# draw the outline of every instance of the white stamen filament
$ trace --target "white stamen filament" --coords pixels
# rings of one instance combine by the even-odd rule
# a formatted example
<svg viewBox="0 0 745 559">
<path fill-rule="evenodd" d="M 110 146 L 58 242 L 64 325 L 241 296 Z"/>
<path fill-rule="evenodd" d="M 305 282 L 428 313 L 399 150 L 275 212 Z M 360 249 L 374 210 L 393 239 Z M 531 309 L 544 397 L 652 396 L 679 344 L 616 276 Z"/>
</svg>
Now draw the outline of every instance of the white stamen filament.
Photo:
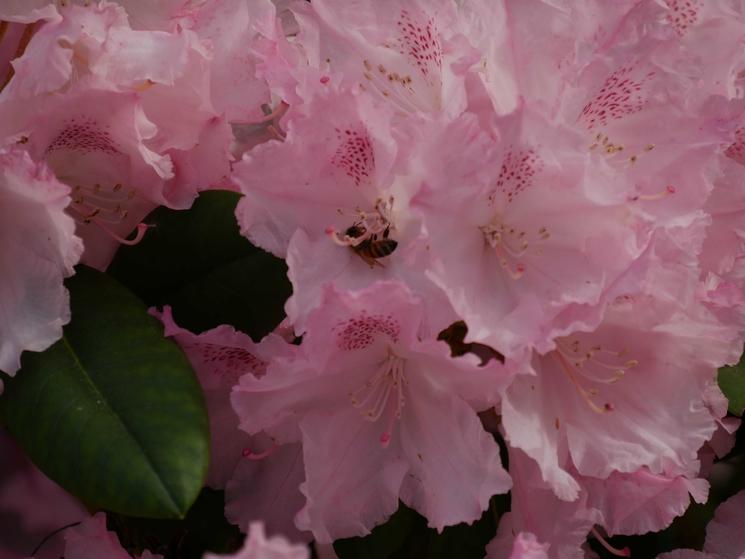
<svg viewBox="0 0 745 559">
<path fill-rule="evenodd" d="M 416 91 L 410 85 L 412 82 L 410 77 L 401 77 L 394 73 L 389 74 L 387 70 L 379 64 L 376 68 L 367 60 L 362 61 L 365 69 L 363 72 L 364 77 L 371 86 L 386 99 L 390 101 L 399 108 L 408 113 L 427 112 L 430 110 L 417 96 Z M 394 79 L 388 79 L 388 75 L 394 77 Z"/>
<path fill-rule="evenodd" d="M 391 439 L 396 420 L 400 418 L 405 399 L 403 389 L 405 378 L 405 361 L 396 355 L 389 349 L 388 354 L 375 373 L 363 386 L 354 391 L 349 393 L 350 401 L 355 408 L 359 409 L 362 416 L 367 421 L 376 422 L 387 412 L 385 428 L 380 438 L 381 446 L 387 447 Z M 391 397 L 395 399 L 391 403 Z"/>
<path fill-rule="evenodd" d="M 110 226 L 115 226 L 121 223 L 127 218 L 129 213 L 127 209 L 129 202 L 135 198 L 136 192 L 132 189 L 123 189 L 121 184 L 117 183 L 109 189 L 102 188 L 100 184 L 89 186 L 76 185 L 72 192 L 72 203 L 68 206 L 67 211 L 75 221 L 82 225 L 94 224 L 106 234 L 121 244 L 134 245 L 140 242 L 144 236 L 149 226 L 143 223 L 137 224 L 134 238 L 126 239 L 111 230 Z"/>
<path fill-rule="evenodd" d="M 526 270 L 526 265 L 519 259 L 526 255 L 540 256 L 541 252 L 540 248 L 531 250 L 531 244 L 525 231 L 507 225 L 496 219 L 493 223 L 480 227 L 486 241 L 494 250 L 500 265 L 514 280 L 520 279 Z M 538 231 L 537 241 L 546 241 L 550 236 L 546 228 L 542 226 Z"/>
</svg>

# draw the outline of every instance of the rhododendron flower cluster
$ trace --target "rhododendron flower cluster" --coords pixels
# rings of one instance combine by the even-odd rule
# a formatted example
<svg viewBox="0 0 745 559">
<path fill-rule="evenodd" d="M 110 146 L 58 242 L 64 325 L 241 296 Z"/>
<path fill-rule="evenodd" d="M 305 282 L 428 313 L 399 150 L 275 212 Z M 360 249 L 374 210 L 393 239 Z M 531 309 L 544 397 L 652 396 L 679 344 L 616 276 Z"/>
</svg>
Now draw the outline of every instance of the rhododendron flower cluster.
<svg viewBox="0 0 745 559">
<path fill-rule="evenodd" d="M 37 364 L 62 343 L 80 370 L 101 367 L 103 377 L 85 372 L 98 404 L 125 418 L 128 407 L 110 400 L 124 385 L 101 380 L 117 362 L 127 363 L 127 350 L 107 351 L 106 341 L 64 334 L 77 323 L 68 288 L 83 265 L 105 274 L 115 260 L 171 233 L 147 217 L 157 207 L 188 214 L 208 191 L 231 191 L 241 197 L 228 220 L 252 246 L 284 261 L 292 295 L 282 302 L 285 318 L 257 336 L 229 322 L 202 329 L 181 321 L 189 309 L 166 294 L 182 288 L 171 281 L 150 309 L 171 349 L 177 343 L 202 390 L 194 405 L 207 407 L 210 464 L 203 485 L 224 496 L 224 517 L 247 535 L 245 543 L 211 550 L 238 559 L 310 557 L 309 543 L 332 558 L 334 541 L 366 536 L 406 505 L 436 531 L 488 518 L 494 538 L 479 553 L 491 559 L 564 559 L 629 555 L 628 537 L 664 530 L 693 503 L 719 503 L 742 487 L 709 498 L 718 463 L 733 449 L 739 420 L 717 382 L 717 369 L 739 362 L 745 339 L 745 4 L 739 0 L 176 0 L 4 1 L 0 5 L 0 369 L 10 390 L 0 396 L 0 417 L 35 462 L 44 444 L 24 444 L 2 399 L 18 397 L 11 384 L 33 373 L 51 379 L 59 370 Z M 84 507 L 38 471 L 8 437 L 0 461 L 0 512 L 20 519 L 31 545 L 0 541 L 0 558 L 181 557 L 179 544 L 156 546 L 131 539 L 106 504 Z M 670 551 L 665 557 L 745 558 L 742 492 L 723 503 L 707 528 L 704 549 Z M 252 305 L 215 279 L 214 316 L 262 313 L 262 295 Z M 148 430 L 120 420 L 146 452 Z M 83 485 L 64 484 L 70 469 L 49 476 L 73 494 Z M 264 272 L 253 267 L 239 287 L 248 291 Z M 150 458 L 154 471 L 168 479 L 171 462 Z M 78 460 L 105 467 L 112 454 L 95 460 L 82 450 Z M 188 241 L 196 246 L 212 231 L 204 228 Z M 163 392 L 164 414 L 179 401 Z M 195 263 L 195 276 L 211 277 Z M 152 432 L 172 428 L 165 419 Z"/>
</svg>

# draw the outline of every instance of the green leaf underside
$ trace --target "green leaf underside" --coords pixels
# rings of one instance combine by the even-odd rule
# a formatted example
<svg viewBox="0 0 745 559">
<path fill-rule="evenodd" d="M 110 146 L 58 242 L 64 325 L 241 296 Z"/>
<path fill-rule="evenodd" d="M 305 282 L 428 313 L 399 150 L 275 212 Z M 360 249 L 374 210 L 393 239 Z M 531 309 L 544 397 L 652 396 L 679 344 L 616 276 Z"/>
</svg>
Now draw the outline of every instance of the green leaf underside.
<svg viewBox="0 0 745 559">
<path fill-rule="evenodd" d="M 255 247 L 240 234 L 234 213 L 240 194 L 228 191 L 202 192 L 190 210 L 178 211 L 162 207 L 150 214 L 145 221 L 153 225 L 142 242 L 134 246 L 121 246 L 108 272 L 134 292 L 148 304 L 156 306 L 171 305 L 176 323 L 196 333 L 227 323 L 248 334 L 257 341 L 274 329 L 284 316 L 284 303 L 291 293 L 291 287 L 286 275 L 287 267 L 283 261 Z"/>
<path fill-rule="evenodd" d="M 81 266 L 68 282 L 73 320 L 65 329 L 64 338 L 42 353 L 24 353 L 20 374 L 7 383 L 6 393 L 0 399 L 0 415 L 8 429 L 42 471 L 89 506 L 141 517 L 163 518 L 183 516 L 199 492 L 208 465 L 209 453 L 208 421 L 201 390 L 187 359 L 175 343 L 164 338 L 161 323 L 148 315 L 145 306 L 131 293 L 106 275 Z"/>
<path fill-rule="evenodd" d="M 721 389 L 729 401 L 729 412 L 738 416 L 742 416 L 745 406 L 745 357 L 735 367 L 724 367 L 719 370 L 718 375 L 718 382 Z"/>
</svg>

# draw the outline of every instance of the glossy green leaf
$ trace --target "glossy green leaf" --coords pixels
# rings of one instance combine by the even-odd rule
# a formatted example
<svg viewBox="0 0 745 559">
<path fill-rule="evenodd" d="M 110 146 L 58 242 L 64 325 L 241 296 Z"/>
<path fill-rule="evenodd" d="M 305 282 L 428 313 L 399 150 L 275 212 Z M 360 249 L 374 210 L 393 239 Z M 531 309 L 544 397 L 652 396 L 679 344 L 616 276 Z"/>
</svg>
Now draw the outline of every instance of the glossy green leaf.
<svg viewBox="0 0 745 559">
<path fill-rule="evenodd" d="M 201 194 L 191 209 L 181 211 L 159 208 L 146 218 L 146 222 L 153 225 L 142 242 L 134 246 L 122 246 L 108 272 L 137 294 L 149 305 L 172 305 L 175 319 L 180 326 L 198 332 L 223 324 L 229 324 L 258 340 L 275 328 L 284 316 L 284 303 L 291 293 L 291 287 L 286 275 L 287 269 L 283 261 L 255 247 L 240 234 L 234 213 L 240 195 L 227 191 L 209 191 Z"/>
<path fill-rule="evenodd" d="M 106 275 L 81 266 L 67 283 L 71 296 L 72 322 L 64 329 L 64 338 L 43 353 L 25 352 L 18 376 L 7 383 L 6 391 L 0 399 L 0 416 L 8 429 L 43 472 L 90 506 L 143 517 L 163 518 L 183 516 L 199 493 L 209 461 L 209 436 L 207 415 L 200 387 L 187 359 L 175 343 L 163 337 L 163 329 L 137 297 Z"/>
<path fill-rule="evenodd" d="M 724 367 L 719 370 L 718 377 L 718 382 L 721 389 L 729 401 L 729 412 L 738 416 L 742 416 L 745 406 L 745 357 L 735 367 Z"/>
</svg>

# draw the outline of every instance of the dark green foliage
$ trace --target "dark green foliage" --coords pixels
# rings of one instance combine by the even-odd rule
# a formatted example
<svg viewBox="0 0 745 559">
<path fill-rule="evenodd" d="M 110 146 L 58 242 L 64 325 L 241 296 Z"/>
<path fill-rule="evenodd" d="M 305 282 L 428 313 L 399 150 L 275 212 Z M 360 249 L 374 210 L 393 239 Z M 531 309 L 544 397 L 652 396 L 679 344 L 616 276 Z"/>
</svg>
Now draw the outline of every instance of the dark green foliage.
<svg viewBox="0 0 745 559">
<path fill-rule="evenodd" d="M 164 339 L 161 323 L 147 314 L 145 306 L 128 290 L 104 274 L 81 266 L 67 283 L 71 296 L 72 321 L 65 329 L 63 338 L 44 353 L 24 352 L 21 370 L 16 378 L 8 382 L 6 392 L 0 400 L 0 414 L 7 428 L 34 461 L 48 476 L 89 505 L 135 515 L 166 518 L 183 516 L 199 493 L 208 464 L 209 438 L 207 418 L 201 390 L 186 357 L 174 342 Z"/>
<path fill-rule="evenodd" d="M 182 327 L 199 332 L 224 324 L 229 324 L 258 340 L 272 330 L 284 318 L 284 303 L 291 293 L 291 287 L 286 275 L 287 268 L 283 261 L 255 247 L 240 235 L 234 214 L 239 195 L 229 191 L 212 191 L 201 194 L 189 211 L 175 211 L 161 206 L 144 221 L 152 225 L 142 242 L 132 247 L 124 246 L 119 250 L 108 272 L 137 294 L 148 305 L 172 305 L 175 321 Z"/>
</svg>

